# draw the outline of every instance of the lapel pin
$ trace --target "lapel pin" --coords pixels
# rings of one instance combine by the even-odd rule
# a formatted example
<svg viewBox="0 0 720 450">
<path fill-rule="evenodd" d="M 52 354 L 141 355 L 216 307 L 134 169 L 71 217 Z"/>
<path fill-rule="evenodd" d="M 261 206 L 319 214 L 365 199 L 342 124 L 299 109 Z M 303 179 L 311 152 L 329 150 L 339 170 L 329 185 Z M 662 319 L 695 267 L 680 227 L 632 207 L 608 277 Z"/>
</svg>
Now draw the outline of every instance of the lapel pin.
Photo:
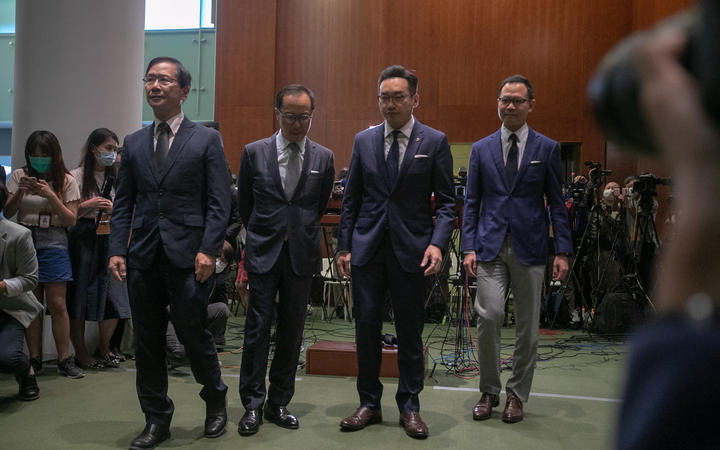
<svg viewBox="0 0 720 450">
<path fill-rule="evenodd" d="M 421 139 L 418 137 L 416 138 L 416 142 L 420 142 Z"/>
</svg>

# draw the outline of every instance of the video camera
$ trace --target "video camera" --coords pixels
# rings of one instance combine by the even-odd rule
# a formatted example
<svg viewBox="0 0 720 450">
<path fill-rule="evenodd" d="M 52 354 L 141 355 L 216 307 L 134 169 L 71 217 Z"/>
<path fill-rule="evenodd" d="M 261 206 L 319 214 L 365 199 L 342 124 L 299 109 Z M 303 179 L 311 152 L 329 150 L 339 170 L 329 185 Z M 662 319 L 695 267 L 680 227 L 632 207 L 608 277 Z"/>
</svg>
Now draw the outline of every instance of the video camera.
<svg viewBox="0 0 720 450">
<path fill-rule="evenodd" d="M 657 177 L 649 172 L 638 176 L 636 181 L 633 184 L 633 193 L 638 193 L 641 197 L 652 197 L 657 196 L 657 185 L 670 185 L 671 180 Z"/>
</svg>

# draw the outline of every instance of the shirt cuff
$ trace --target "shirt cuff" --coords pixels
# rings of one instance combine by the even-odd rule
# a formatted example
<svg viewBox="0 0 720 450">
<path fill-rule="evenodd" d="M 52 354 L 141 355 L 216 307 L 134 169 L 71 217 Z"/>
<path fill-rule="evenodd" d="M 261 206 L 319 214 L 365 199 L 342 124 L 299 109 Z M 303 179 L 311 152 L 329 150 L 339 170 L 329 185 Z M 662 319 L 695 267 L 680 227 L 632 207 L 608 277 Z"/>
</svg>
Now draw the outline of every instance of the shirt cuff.
<svg viewBox="0 0 720 450">
<path fill-rule="evenodd" d="M 6 283 L 7 297 L 13 297 L 18 295 L 24 292 L 22 288 L 22 281 L 15 279 L 6 279 L 2 281 Z"/>
</svg>

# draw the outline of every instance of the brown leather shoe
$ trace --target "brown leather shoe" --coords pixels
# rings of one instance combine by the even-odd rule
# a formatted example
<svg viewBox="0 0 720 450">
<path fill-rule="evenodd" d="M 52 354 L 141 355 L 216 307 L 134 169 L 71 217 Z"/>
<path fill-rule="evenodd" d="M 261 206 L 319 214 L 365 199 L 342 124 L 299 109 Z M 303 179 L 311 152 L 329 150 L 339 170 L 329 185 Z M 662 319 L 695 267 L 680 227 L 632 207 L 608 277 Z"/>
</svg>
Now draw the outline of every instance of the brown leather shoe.
<svg viewBox="0 0 720 450">
<path fill-rule="evenodd" d="M 343 420 L 340 424 L 341 429 L 345 431 L 354 431 L 362 429 L 368 425 L 382 422 L 382 413 L 380 408 L 374 409 L 367 406 L 360 406 L 354 413 Z"/>
<path fill-rule="evenodd" d="M 499 406 L 499 399 L 498 395 L 483 392 L 480 400 L 478 401 L 473 409 L 473 420 L 485 420 L 490 418 L 492 413 L 492 408 Z"/>
<path fill-rule="evenodd" d="M 503 422 L 508 423 L 514 423 L 519 422 L 523 420 L 523 405 L 521 400 L 512 392 L 507 392 L 507 398 L 506 403 L 502 418 Z"/>
<path fill-rule="evenodd" d="M 414 411 L 408 411 L 401 413 L 399 422 L 405 429 L 406 434 L 411 437 L 418 439 L 425 439 L 428 435 L 428 430 L 419 413 Z"/>
</svg>

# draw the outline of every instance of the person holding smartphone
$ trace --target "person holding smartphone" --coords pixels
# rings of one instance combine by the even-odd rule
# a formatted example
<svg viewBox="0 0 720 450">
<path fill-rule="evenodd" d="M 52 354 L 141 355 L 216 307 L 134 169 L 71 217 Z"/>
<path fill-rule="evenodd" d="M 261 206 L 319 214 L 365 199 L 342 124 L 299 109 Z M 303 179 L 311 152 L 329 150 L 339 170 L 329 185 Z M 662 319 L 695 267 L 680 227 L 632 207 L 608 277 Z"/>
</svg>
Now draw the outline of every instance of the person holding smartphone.
<svg viewBox="0 0 720 450">
<path fill-rule="evenodd" d="M 58 355 L 57 359 L 58 373 L 70 378 L 81 378 L 85 373 L 76 366 L 70 351 L 69 319 L 66 304 L 66 283 L 73 279 L 68 249 L 67 229 L 75 224 L 80 193 L 76 182 L 65 167 L 60 144 L 55 135 L 49 131 L 37 130 L 28 137 L 25 148 L 26 166 L 13 171 L 7 185 L 10 194 L 4 209 L 6 217 L 16 216 L 16 221 L 31 230 L 39 267 L 39 283 L 34 292 L 38 300 L 45 301 L 52 319 L 52 329 Z M 36 375 L 42 372 L 42 355 L 41 350 L 43 317 L 39 314 L 27 328 L 26 335 L 31 364 Z"/>
</svg>

